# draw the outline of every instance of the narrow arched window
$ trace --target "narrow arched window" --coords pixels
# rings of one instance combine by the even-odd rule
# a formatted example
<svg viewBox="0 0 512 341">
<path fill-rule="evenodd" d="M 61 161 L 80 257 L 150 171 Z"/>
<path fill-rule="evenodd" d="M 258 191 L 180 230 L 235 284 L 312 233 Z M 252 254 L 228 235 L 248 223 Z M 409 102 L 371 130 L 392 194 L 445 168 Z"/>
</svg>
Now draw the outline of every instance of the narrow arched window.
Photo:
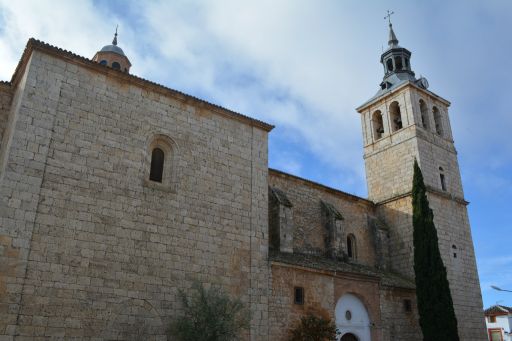
<svg viewBox="0 0 512 341">
<path fill-rule="evenodd" d="M 433 109 L 433 114 L 434 118 L 435 128 L 436 133 L 442 136 L 443 134 L 442 119 L 441 114 L 438 108 L 434 106 Z"/>
<path fill-rule="evenodd" d="M 392 127 L 392 131 L 396 131 L 402 129 L 403 125 L 402 120 L 400 108 L 399 103 L 395 101 L 391 103 L 389 112 L 390 112 L 391 123 Z"/>
<path fill-rule="evenodd" d="M 428 113 L 428 109 L 426 104 L 421 98 L 419 101 L 420 109 L 422 124 L 423 128 L 428 129 L 429 127 Z"/>
<path fill-rule="evenodd" d="M 375 140 L 377 140 L 381 138 L 384 132 L 383 126 L 384 128 L 382 114 L 380 110 L 378 110 L 373 113 L 372 122 L 374 133 Z"/>
<path fill-rule="evenodd" d="M 388 72 L 392 72 L 394 68 L 393 67 L 393 63 L 392 59 L 389 59 L 386 61 L 387 69 Z"/>
<path fill-rule="evenodd" d="M 112 64 L 112 68 L 118 70 L 122 69 L 121 68 L 120 64 L 117 62 L 113 62 Z"/>
<path fill-rule="evenodd" d="M 442 190 L 445 191 L 447 190 L 446 183 L 445 175 L 444 173 L 444 169 L 441 167 L 439 167 L 439 170 L 440 182 Z"/>
<path fill-rule="evenodd" d="M 347 253 L 348 257 L 353 259 L 357 259 L 356 239 L 354 235 L 353 234 L 349 234 L 347 237 Z"/>
<path fill-rule="evenodd" d="M 150 180 L 158 182 L 162 182 L 163 171 L 164 163 L 164 158 L 165 156 L 163 150 L 159 148 L 154 148 L 152 152 L 151 161 L 150 176 Z"/>
<path fill-rule="evenodd" d="M 395 62 L 396 70 L 401 70 L 403 69 L 402 60 L 401 56 L 396 56 L 395 58 Z"/>
</svg>

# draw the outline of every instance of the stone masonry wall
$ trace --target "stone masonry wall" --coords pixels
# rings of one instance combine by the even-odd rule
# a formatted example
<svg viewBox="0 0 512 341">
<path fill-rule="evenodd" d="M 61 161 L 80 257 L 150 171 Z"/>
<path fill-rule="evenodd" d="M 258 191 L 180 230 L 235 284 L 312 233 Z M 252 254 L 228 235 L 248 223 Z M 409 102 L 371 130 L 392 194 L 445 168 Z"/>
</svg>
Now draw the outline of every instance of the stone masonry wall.
<svg viewBox="0 0 512 341">
<path fill-rule="evenodd" d="M 419 324 L 419 316 L 417 310 L 416 296 L 414 290 L 405 290 L 389 288 L 382 288 L 380 294 L 382 325 L 383 340 L 390 341 L 403 341 L 422 340 L 423 338 Z M 404 300 L 408 300 L 411 304 L 411 311 L 407 311 Z"/>
<path fill-rule="evenodd" d="M 346 245 L 346 237 L 350 232 L 356 237 L 357 251 L 357 262 L 373 266 L 375 265 L 375 251 L 372 230 L 368 225 L 368 214 L 372 215 L 373 206 L 370 202 L 337 192 L 324 189 L 320 186 L 280 172 L 269 171 L 269 184 L 285 192 L 292 205 L 294 236 L 294 252 L 310 252 L 324 254 L 326 250 L 325 239 L 327 232 L 323 224 L 321 200 L 331 204 L 342 214 L 344 219 L 340 222 L 344 237 L 341 241 Z"/>
<path fill-rule="evenodd" d="M 1 340 L 36 340 L 50 338 L 92 340 L 164 340 L 169 320 L 181 312 L 177 289 L 188 291 L 194 281 L 219 285 L 248 304 L 252 312 L 251 330 L 242 339 L 265 340 L 268 332 L 267 203 L 267 133 L 255 127 L 218 115 L 203 107 L 117 80 L 106 70 L 103 74 L 35 50 L 26 70 L 26 83 L 8 151 L 0 185 L 2 224 L 0 229 L 3 257 L 10 257 L 8 269 L 2 268 L 0 299 L 1 310 L 0 335 L 6 336 Z M 170 191 L 146 185 L 147 151 L 149 141 L 156 134 L 168 135 L 176 144 L 176 190 Z"/>
<path fill-rule="evenodd" d="M 10 86 L 4 83 L 0 83 L 0 147 L 4 132 L 6 128 L 9 114 L 11 106 L 12 94 L 12 90 Z"/>
<path fill-rule="evenodd" d="M 459 335 L 462 340 L 481 341 L 486 340 L 485 323 L 482 317 L 482 299 L 473 245 L 466 206 L 454 200 L 440 195 L 430 194 L 429 198 L 430 206 L 434 213 L 434 221 L 438 230 L 439 246 L 443 261 L 446 267 L 456 315 L 458 322 Z"/>
</svg>

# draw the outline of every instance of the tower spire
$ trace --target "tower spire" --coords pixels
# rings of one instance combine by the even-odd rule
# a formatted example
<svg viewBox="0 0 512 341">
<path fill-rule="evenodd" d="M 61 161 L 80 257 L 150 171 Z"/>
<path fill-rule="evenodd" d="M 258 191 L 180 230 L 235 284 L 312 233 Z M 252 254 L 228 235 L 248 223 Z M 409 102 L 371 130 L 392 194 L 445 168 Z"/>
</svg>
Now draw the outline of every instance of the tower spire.
<svg viewBox="0 0 512 341">
<path fill-rule="evenodd" d="M 113 45 L 117 46 L 117 38 L 118 32 L 117 34 L 118 26 L 119 25 L 116 25 L 116 29 L 113 41 L 112 42 Z"/>
<path fill-rule="evenodd" d="M 393 30 L 391 21 L 390 19 L 392 14 L 395 12 L 387 10 L 387 15 L 383 18 L 388 20 L 389 28 L 389 33 L 388 46 L 391 48 L 398 47 L 398 42 L 399 42 Z"/>
</svg>

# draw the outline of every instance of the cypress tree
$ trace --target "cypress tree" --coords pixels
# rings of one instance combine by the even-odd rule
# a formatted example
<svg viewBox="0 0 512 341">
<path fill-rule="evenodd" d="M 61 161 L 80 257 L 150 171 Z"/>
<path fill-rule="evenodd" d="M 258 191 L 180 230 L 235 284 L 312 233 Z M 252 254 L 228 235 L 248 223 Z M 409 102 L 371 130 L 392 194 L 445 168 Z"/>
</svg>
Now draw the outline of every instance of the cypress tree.
<svg viewBox="0 0 512 341">
<path fill-rule="evenodd" d="M 413 224 L 414 264 L 417 302 L 420 319 L 420 324 L 425 341 L 458 341 L 457 323 L 447 277 L 447 273 L 440 254 L 437 234 L 433 219 L 434 217 L 426 195 L 426 189 L 421 171 L 415 160 L 414 166 L 413 187 L 412 191 L 413 201 Z"/>
</svg>

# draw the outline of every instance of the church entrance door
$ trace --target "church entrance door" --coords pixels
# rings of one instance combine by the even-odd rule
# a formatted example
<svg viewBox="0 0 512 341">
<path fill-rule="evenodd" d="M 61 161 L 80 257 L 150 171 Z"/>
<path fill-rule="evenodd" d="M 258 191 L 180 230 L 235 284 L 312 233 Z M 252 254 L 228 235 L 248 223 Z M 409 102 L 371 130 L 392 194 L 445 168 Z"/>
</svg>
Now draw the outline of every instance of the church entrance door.
<svg viewBox="0 0 512 341">
<path fill-rule="evenodd" d="M 354 294 L 347 293 L 340 298 L 337 303 L 335 309 L 336 327 L 341 333 L 340 341 L 371 341 L 370 321 L 368 313 L 366 308 L 362 301 Z"/>
<path fill-rule="evenodd" d="M 354 335 L 350 333 L 346 333 L 348 334 L 343 335 L 340 340 L 341 341 L 358 341 L 357 337 Z"/>
</svg>

